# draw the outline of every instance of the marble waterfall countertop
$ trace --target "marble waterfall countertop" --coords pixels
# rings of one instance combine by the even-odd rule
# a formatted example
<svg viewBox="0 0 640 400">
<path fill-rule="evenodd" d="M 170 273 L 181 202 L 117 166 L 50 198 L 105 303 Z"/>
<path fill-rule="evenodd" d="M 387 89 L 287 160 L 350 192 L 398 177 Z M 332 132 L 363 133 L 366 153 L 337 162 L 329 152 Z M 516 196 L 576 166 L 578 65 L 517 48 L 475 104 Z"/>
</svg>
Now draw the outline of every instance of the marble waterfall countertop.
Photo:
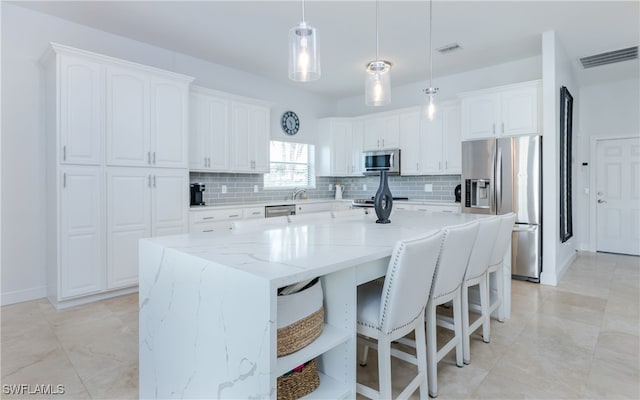
<svg viewBox="0 0 640 400">
<path fill-rule="evenodd" d="M 277 398 L 277 377 L 311 359 L 319 357 L 320 386 L 309 398 L 355 398 L 356 364 L 356 289 L 358 284 L 384 275 L 395 241 L 487 216 L 482 215 L 398 210 L 391 215 L 391 224 L 376 224 L 373 216 L 290 223 L 257 231 L 233 231 L 160 237 L 140 240 L 139 343 L 139 360 L 140 398 Z M 320 275 L 324 296 L 325 321 L 322 335 L 303 349 L 284 357 L 276 357 L 278 312 L 277 288 Z M 505 266 L 505 273 L 510 274 L 510 266 Z"/>
<path fill-rule="evenodd" d="M 263 201 L 252 201 L 237 203 L 212 204 L 201 206 L 190 206 L 190 211 L 203 211 L 215 209 L 228 209 L 242 207 L 255 207 L 279 205 L 290 205 L 322 203 L 340 202 L 343 203 L 351 203 L 354 199 L 343 198 L 342 200 L 336 200 L 332 198 L 315 198 L 311 199 L 300 199 L 292 200 L 288 199 L 282 200 L 272 200 L 267 202 Z M 437 200 L 411 199 L 407 200 L 395 200 L 394 202 L 406 204 L 444 206 L 460 206 L 460 202 Z"/>
</svg>

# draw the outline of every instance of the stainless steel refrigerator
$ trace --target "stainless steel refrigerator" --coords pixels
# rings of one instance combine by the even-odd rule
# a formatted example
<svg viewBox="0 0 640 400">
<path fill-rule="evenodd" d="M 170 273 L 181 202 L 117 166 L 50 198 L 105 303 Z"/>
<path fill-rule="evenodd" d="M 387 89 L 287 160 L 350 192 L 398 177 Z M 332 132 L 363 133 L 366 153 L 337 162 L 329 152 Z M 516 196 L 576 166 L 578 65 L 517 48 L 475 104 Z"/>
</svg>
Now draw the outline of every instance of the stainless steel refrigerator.
<svg viewBox="0 0 640 400">
<path fill-rule="evenodd" d="M 516 213 L 516 226 L 513 231 L 512 240 L 512 275 L 516 278 L 539 282 L 542 263 L 541 243 L 542 245 L 541 208 L 541 136 L 518 136 L 494 139 L 467 141 L 462 143 L 462 212 L 467 213 L 497 214 Z"/>
</svg>

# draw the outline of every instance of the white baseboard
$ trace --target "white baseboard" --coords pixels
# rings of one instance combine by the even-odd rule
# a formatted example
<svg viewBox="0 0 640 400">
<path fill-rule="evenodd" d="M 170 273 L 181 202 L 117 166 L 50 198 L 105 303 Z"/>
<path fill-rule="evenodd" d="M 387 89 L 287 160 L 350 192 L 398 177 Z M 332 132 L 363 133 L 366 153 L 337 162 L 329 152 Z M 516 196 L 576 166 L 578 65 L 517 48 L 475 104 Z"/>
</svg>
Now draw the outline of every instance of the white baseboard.
<svg viewBox="0 0 640 400">
<path fill-rule="evenodd" d="M 560 264 L 558 269 L 556 271 L 556 278 L 557 282 L 560 282 L 563 276 L 566 272 L 571 264 L 575 261 L 577 256 L 577 252 L 575 251 L 570 254 L 570 256 Z"/>
<path fill-rule="evenodd" d="M 9 292 L 1 294 L 0 299 L 0 305 L 3 306 L 17 303 L 39 299 L 47 297 L 47 286 L 39 286 L 41 287 L 36 287 L 22 290 Z"/>
</svg>

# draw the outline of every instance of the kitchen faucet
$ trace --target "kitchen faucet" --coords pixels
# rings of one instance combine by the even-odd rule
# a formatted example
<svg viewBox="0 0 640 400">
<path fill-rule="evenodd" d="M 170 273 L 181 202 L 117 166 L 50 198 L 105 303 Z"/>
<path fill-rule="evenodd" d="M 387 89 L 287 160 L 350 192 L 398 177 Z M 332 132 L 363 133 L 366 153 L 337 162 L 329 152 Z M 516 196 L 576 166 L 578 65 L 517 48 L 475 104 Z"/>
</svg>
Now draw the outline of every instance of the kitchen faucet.
<svg viewBox="0 0 640 400">
<path fill-rule="evenodd" d="M 302 193 L 306 193 L 306 189 L 300 189 L 294 188 L 294 189 L 291 196 L 291 200 L 295 200 L 298 195 L 298 194 Z"/>
</svg>

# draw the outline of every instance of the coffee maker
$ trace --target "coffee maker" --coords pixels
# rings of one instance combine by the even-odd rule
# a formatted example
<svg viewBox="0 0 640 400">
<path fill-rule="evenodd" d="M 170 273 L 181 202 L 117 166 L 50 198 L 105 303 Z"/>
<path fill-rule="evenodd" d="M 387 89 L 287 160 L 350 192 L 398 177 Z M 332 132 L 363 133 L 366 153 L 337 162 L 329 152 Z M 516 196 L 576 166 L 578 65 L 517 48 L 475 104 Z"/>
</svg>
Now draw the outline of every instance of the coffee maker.
<svg viewBox="0 0 640 400">
<path fill-rule="evenodd" d="M 190 206 L 201 206 L 205 205 L 203 194 L 205 190 L 205 183 L 191 183 L 190 186 Z"/>
</svg>

